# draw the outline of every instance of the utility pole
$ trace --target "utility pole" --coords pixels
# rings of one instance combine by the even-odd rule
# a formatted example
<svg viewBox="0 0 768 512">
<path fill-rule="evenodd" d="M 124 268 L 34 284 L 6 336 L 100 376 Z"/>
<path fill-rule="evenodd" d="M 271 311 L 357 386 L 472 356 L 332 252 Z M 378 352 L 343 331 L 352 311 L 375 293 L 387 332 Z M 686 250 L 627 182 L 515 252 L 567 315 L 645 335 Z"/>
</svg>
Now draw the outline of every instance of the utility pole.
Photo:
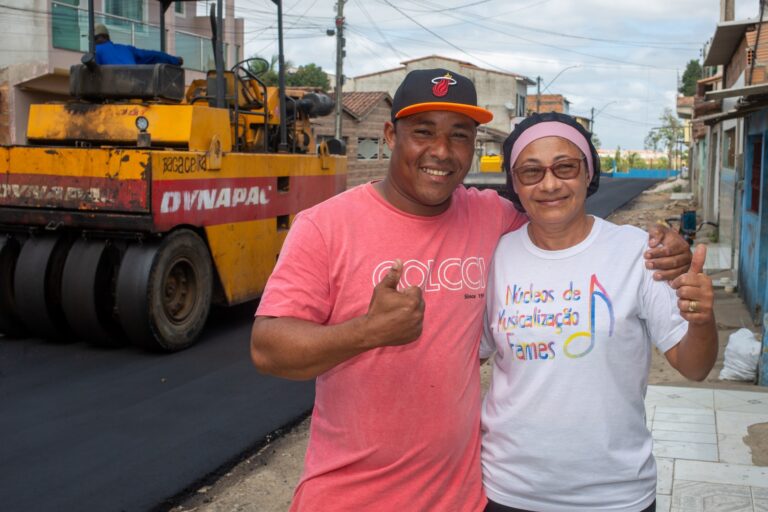
<svg viewBox="0 0 768 512">
<path fill-rule="evenodd" d="M 335 20 L 336 32 L 336 65 L 335 96 L 335 138 L 342 141 L 342 90 L 344 81 L 343 76 L 343 59 L 345 55 L 345 41 L 343 33 L 344 22 L 343 9 L 346 0 L 337 0 L 337 15 Z"/>
<path fill-rule="evenodd" d="M 216 76 L 215 81 L 217 94 L 216 95 L 215 104 L 217 108 L 225 108 L 226 104 L 225 98 L 226 94 L 226 85 L 224 73 L 223 48 L 224 29 L 223 14 L 223 0 L 217 0 L 214 24 L 215 26 L 215 33 L 214 60 L 216 71 Z"/>
<path fill-rule="evenodd" d="M 594 124 L 595 108 L 593 107 L 591 108 L 590 127 L 590 132 L 594 132 Z"/>
<path fill-rule="evenodd" d="M 542 80 L 541 76 L 537 76 L 537 94 L 536 109 L 536 113 L 540 113 L 541 93 L 541 80 Z"/>
<path fill-rule="evenodd" d="M 276 4 L 278 13 L 278 60 L 279 64 L 278 77 L 279 86 L 280 132 L 280 141 L 278 145 L 278 153 L 288 153 L 286 116 L 285 79 L 285 70 L 283 36 L 282 0 L 272 0 L 273 3 Z M 223 81 L 223 72 L 221 75 Z"/>
</svg>

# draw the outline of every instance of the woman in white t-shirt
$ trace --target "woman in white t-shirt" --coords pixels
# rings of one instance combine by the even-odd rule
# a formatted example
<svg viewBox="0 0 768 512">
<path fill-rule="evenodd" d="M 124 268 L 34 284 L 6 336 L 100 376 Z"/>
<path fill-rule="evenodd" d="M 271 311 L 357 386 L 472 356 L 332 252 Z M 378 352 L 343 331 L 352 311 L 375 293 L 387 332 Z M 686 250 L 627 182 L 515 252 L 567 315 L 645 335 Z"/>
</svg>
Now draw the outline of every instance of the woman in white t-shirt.
<svg viewBox="0 0 768 512">
<path fill-rule="evenodd" d="M 711 281 L 702 271 L 706 247 L 697 247 L 690 271 L 670 283 L 656 281 L 642 261 L 648 234 L 632 226 L 618 226 L 585 213 L 585 198 L 598 190 L 599 161 L 589 133 L 568 115 L 550 113 L 533 115 L 519 124 L 504 143 L 504 165 L 512 201 L 530 216 L 530 224 L 501 238 L 489 275 L 485 332 L 480 356 L 486 358 L 494 354 L 492 382 L 483 406 L 482 472 L 489 501 L 486 511 L 572 512 L 577 511 L 637 512 L 655 509 L 656 472 L 651 436 L 646 426 L 644 403 L 652 345 L 661 350 L 672 366 L 689 379 L 704 380 L 718 356 Z"/>
</svg>

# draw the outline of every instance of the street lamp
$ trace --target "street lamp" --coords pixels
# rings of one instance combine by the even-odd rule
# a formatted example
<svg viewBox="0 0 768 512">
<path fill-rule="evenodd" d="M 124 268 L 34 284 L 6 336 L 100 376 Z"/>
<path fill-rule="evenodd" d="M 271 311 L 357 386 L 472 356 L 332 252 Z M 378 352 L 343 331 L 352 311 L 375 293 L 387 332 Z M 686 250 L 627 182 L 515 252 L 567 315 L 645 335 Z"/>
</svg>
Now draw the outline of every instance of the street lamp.
<svg viewBox="0 0 768 512">
<path fill-rule="evenodd" d="M 541 94 L 547 90 L 554 82 L 559 76 L 567 70 L 579 67 L 582 65 L 576 64 L 564 68 L 559 71 L 555 76 L 546 86 L 542 91 L 541 86 L 541 76 L 537 76 L 537 99 L 536 112 L 539 113 L 540 111 L 540 98 Z"/>
<path fill-rule="evenodd" d="M 590 131 L 594 132 L 594 120 L 597 115 L 598 115 L 610 105 L 619 102 L 616 100 L 607 103 L 596 112 L 594 107 L 593 106 L 591 110 L 590 127 Z"/>
<path fill-rule="evenodd" d="M 554 82 L 558 77 L 566 71 L 574 68 L 581 67 L 581 65 L 577 64 L 576 65 L 572 65 L 564 68 L 558 72 L 555 76 L 547 85 L 541 92 L 544 93 Z"/>
</svg>

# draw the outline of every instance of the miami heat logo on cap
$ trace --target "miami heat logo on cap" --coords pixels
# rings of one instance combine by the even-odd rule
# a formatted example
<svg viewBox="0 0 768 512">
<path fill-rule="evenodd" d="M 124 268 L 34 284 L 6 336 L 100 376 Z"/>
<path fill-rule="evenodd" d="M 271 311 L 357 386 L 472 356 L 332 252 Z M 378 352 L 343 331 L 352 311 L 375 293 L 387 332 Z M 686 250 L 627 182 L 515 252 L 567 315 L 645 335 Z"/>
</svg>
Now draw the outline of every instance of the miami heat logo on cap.
<svg viewBox="0 0 768 512">
<path fill-rule="evenodd" d="M 455 85 L 457 82 L 451 75 L 450 73 L 446 73 L 444 76 L 436 77 L 431 80 L 431 83 L 433 83 L 432 92 L 434 96 L 439 97 L 443 97 L 447 95 L 450 86 Z"/>
</svg>

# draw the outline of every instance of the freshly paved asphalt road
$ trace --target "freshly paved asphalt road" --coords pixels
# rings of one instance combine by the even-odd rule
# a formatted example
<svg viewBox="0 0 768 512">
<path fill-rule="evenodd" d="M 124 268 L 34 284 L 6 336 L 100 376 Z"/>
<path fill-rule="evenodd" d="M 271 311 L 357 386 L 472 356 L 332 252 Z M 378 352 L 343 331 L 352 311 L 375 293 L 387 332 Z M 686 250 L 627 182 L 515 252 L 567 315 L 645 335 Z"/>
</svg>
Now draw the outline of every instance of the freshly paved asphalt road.
<svg viewBox="0 0 768 512">
<path fill-rule="evenodd" d="M 34 340 L 0 340 L 0 511 L 147 511 L 234 458 L 276 429 L 296 419 L 311 408 L 314 397 L 313 382 L 298 383 L 262 376 L 252 367 L 247 347 L 254 303 L 213 317 L 201 341 L 189 350 L 171 355 L 157 355 L 130 348 L 114 350 L 95 349 L 83 343 L 60 345 Z"/>
<path fill-rule="evenodd" d="M 197 346 L 173 355 L 153 354 L 130 348 L 114 350 L 95 349 L 82 343 L 60 345 L 34 340 L 0 339 L 0 510 L 59 511 L 140 511 L 154 508 L 262 441 L 267 434 L 302 416 L 313 403 L 313 382 L 299 383 L 261 376 L 251 365 L 247 350 L 254 303 L 215 313 Z M 587 202 L 590 213 L 605 216 L 654 183 L 648 180 L 604 179 L 599 192 Z"/>
<path fill-rule="evenodd" d="M 586 200 L 586 207 L 587 213 L 604 218 L 614 211 L 618 209 L 645 190 L 656 184 L 659 180 L 621 178 L 611 178 L 601 177 L 600 186 L 597 192 Z"/>
</svg>

